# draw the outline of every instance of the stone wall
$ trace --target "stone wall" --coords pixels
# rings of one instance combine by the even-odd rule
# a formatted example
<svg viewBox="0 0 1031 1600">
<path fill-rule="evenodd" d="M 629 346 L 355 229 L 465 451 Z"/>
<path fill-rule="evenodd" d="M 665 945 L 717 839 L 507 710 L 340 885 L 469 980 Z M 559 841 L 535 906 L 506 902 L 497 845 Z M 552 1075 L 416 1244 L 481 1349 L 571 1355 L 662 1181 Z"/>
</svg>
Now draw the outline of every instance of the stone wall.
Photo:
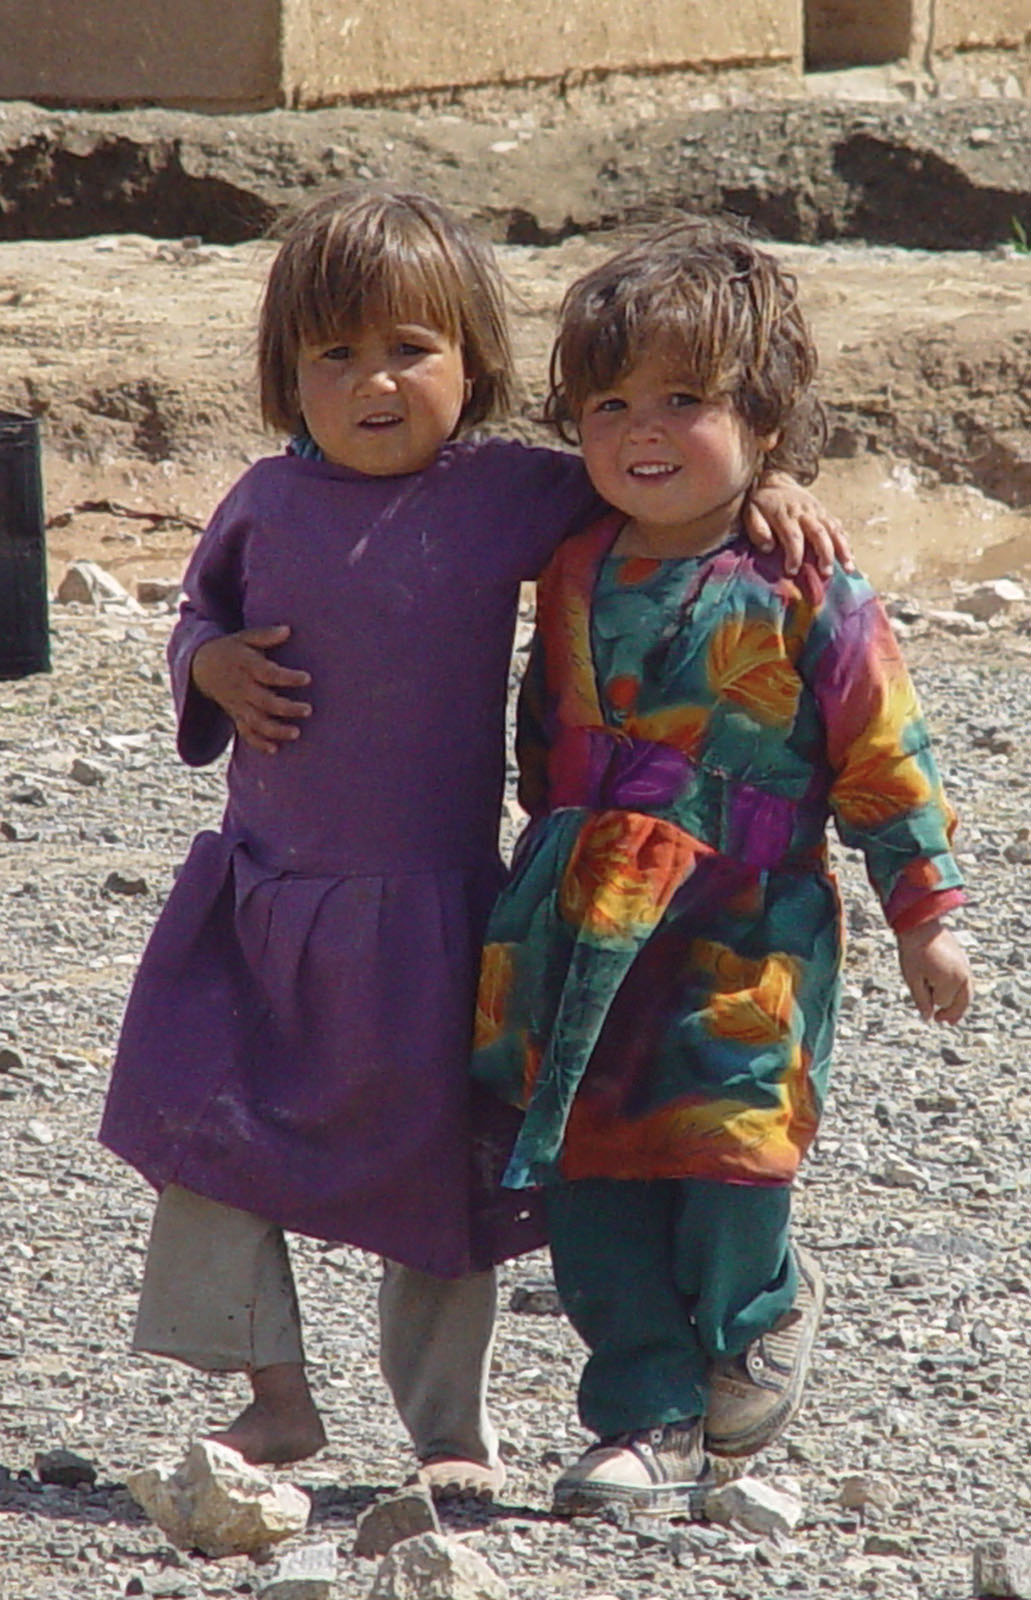
<svg viewBox="0 0 1031 1600">
<path fill-rule="evenodd" d="M 840 66 L 965 51 L 1011 51 L 1026 58 L 1031 22 L 1028 0 L 734 0 L 714 7 L 708 0 L 650 0 L 648 7 L 621 0 L 235 0 L 231 8 L 190 0 L 2 0 L 5 26 L 0 65 L 0 99 L 26 99 L 53 105 L 157 104 L 215 110 L 312 105 L 455 86 L 551 81 L 595 72 L 778 67 L 798 75 L 803 65 Z"/>
<path fill-rule="evenodd" d="M 21 99 L 61 105 L 113 105 L 150 104 L 220 108 L 270 106 L 280 101 L 280 6 L 276 0 L 232 0 L 232 28 L 226 25 L 230 10 L 206 0 L 0 0 L 3 17 L 3 38 L 0 53 L 0 99 Z"/>
</svg>

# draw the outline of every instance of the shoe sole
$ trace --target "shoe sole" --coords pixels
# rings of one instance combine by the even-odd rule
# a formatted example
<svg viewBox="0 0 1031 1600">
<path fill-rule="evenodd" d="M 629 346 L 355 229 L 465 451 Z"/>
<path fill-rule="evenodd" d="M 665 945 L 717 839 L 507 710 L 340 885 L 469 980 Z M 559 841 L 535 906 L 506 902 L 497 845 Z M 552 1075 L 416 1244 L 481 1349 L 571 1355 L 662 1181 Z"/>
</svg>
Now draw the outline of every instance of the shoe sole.
<svg viewBox="0 0 1031 1600">
<path fill-rule="evenodd" d="M 797 1366 L 794 1381 L 786 1390 L 779 1404 L 751 1429 L 735 1434 L 719 1436 L 705 1432 L 705 1447 L 712 1454 L 731 1459 L 753 1455 L 773 1441 L 798 1413 L 804 1396 L 811 1354 L 822 1315 L 825 1297 L 825 1283 L 822 1273 L 808 1253 L 796 1248 L 796 1258 L 810 1285 L 815 1308 L 810 1335 Z"/>
<path fill-rule="evenodd" d="M 693 1482 L 636 1486 L 576 1484 L 564 1489 L 557 1485 L 553 1493 L 552 1514 L 561 1517 L 596 1515 L 615 1505 L 640 1512 L 658 1514 L 673 1510 L 689 1512 L 693 1517 L 700 1514 L 705 1495 L 712 1486 Z"/>
</svg>

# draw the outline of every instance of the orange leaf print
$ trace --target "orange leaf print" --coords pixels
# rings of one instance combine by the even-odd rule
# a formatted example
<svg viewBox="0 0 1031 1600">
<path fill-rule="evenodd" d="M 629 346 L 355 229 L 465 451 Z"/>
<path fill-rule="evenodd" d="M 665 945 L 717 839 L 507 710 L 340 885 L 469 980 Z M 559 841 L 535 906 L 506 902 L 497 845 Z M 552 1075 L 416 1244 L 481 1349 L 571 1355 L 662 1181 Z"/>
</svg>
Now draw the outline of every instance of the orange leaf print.
<svg viewBox="0 0 1031 1600">
<path fill-rule="evenodd" d="M 890 767 L 875 752 L 862 761 L 851 761 L 846 771 L 834 784 L 831 797 L 835 808 L 845 822 L 857 829 L 868 829 L 923 806 L 931 797 L 931 788 L 918 763 L 911 757 L 898 758 Z"/>
<path fill-rule="evenodd" d="M 796 1009 L 795 995 L 800 979 L 799 965 L 795 959 L 778 952 L 758 960 L 741 957 L 726 946 L 701 943 L 695 947 L 698 960 L 712 974 L 714 990 L 705 1009 L 708 1028 L 716 1036 L 755 1046 L 782 1041 L 790 1033 Z"/>
<path fill-rule="evenodd" d="M 603 1115 L 585 1097 L 573 1102 L 561 1164 L 564 1177 L 571 1180 L 593 1177 L 649 1179 L 691 1177 L 714 1181 L 791 1182 L 813 1131 L 806 1120 L 794 1124 L 791 1092 L 781 1084 L 776 1105 L 764 1109 L 729 1099 L 707 1100 L 689 1097 L 630 1121 Z"/>
<path fill-rule="evenodd" d="M 736 615 L 729 618 L 715 630 L 710 643 L 708 665 L 709 680 L 714 692 L 744 707 L 757 722 L 786 728 L 793 721 L 802 685 L 785 654 L 783 638 L 765 618 L 757 619 Z"/>
<path fill-rule="evenodd" d="M 559 885 L 559 907 L 563 917 L 598 941 L 620 941 L 657 925 L 675 891 L 691 870 L 701 846 L 675 825 L 637 813 L 608 811 L 594 814 L 582 827 Z"/>
<path fill-rule="evenodd" d="M 709 719 L 709 708 L 683 704 L 628 718 L 624 732 L 635 738 L 662 743 L 677 749 L 689 757 L 696 756 L 703 742 Z"/>
<path fill-rule="evenodd" d="M 514 976 L 514 945 L 496 943 L 487 945 L 483 952 L 475 1012 L 474 1037 L 474 1050 L 484 1049 L 494 1043 L 504 1031 L 506 1007 Z"/>
<path fill-rule="evenodd" d="M 886 678 L 880 686 L 879 702 L 870 712 L 864 726 L 848 748 L 831 792 L 832 804 L 842 819 L 857 829 L 869 828 L 922 807 L 933 798 L 932 784 L 915 757 L 903 750 L 903 731 L 918 713 L 911 683 L 903 673 Z"/>
</svg>

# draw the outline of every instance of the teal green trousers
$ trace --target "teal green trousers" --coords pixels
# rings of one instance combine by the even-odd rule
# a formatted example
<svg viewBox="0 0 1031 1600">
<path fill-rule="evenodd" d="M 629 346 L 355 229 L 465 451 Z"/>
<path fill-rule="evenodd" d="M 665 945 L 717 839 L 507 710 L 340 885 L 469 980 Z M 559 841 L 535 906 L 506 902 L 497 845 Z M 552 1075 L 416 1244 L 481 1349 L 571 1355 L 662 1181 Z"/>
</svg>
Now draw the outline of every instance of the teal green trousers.
<svg viewBox="0 0 1031 1600">
<path fill-rule="evenodd" d="M 591 1351 L 579 1385 L 579 1414 L 584 1426 L 602 1438 L 703 1416 L 706 1409 L 709 1365 L 714 1359 L 739 1354 L 794 1304 L 798 1276 L 790 1246 L 790 1188 L 745 1186 L 690 1179 L 632 1180 L 587 1179 L 548 1186 L 545 1191 L 556 1286 L 569 1319 Z"/>
</svg>

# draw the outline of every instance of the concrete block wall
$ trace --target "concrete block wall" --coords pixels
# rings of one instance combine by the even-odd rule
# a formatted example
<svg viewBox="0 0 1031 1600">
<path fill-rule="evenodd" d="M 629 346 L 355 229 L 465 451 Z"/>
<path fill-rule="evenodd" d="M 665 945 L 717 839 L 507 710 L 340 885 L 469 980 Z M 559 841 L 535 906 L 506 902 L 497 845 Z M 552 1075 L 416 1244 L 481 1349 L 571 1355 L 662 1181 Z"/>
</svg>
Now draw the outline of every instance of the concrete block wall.
<svg viewBox="0 0 1031 1600">
<path fill-rule="evenodd" d="M 801 61 L 801 14 L 797 0 L 748 0 L 748 4 L 713 5 L 707 0 L 651 0 L 647 6 L 620 0 L 348 0 L 285 0 L 286 77 L 294 98 L 303 104 L 360 95 L 460 85 L 556 80 L 571 72 L 783 64 L 797 70 Z"/>
<path fill-rule="evenodd" d="M 0 99 L 27 99 L 53 105 L 116 106 L 154 104 L 214 110 L 252 110 L 281 105 L 320 105 L 379 95 L 486 84 L 554 80 L 592 72 L 777 67 L 800 74 L 804 64 L 839 66 L 917 57 L 931 51 L 1012 50 L 1026 61 L 1031 33 L 1031 0 L 723 0 L 650 0 L 648 7 L 623 0 L 236 0 L 220 7 L 209 0 L 0 0 L 4 14 Z"/>
<path fill-rule="evenodd" d="M 229 7 L 206 0 L 0 0 L 3 39 L 0 51 L 0 99 L 25 99 L 45 104 L 95 106 L 149 104 L 205 108 L 254 108 L 281 103 L 281 21 L 279 0 L 233 0 Z"/>
<path fill-rule="evenodd" d="M 805 60 L 810 67 L 843 67 L 909 59 L 920 63 L 963 52 L 984 51 L 1012 53 L 1015 59 L 1026 61 L 1031 49 L 1031 0 L 804 0 Z"/>
<path fill-rule="evenodd" d="M 942 53 L 964 50 L 1006 49 L 1026 52 L 1031 44 L 1031 0 L 956 0 L 937 0 L 934 6 L 932 43 L 935 50 Z"/>
</svg>

